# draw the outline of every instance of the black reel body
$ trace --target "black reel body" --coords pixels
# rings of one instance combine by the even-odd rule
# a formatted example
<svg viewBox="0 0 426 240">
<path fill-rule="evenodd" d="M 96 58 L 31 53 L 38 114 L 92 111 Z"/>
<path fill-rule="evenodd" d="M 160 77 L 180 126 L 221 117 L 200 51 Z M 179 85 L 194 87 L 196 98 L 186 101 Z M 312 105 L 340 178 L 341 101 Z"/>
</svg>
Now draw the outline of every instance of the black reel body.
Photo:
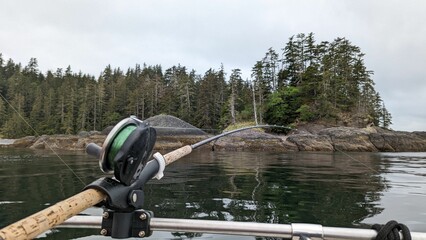
<svg viewBox="0 0 426 240">
<path fill-rule="evenodd" d="M 111 130 L 103 144 L 102 148 L 98 154 L 100 159 L 99 162 L 102 171 L 109 173 L 113 172 L 116 179 L 122 183 L 128 186 L 134 182 L 150 157 L 156 140 L 156 131 L 146 123 L 132 116 L 121 121 Z"/>
<path fill-rule="evenodd" d="M 101 147 L 93 143 L 89 144 L 86 148 L 87 153 L 98 157 L 101 170 L 108 173 L 114 173 L 115 179 L 108 177 L 101 178 L 88 185 L 85 189 L 96 189 L 104 193 L 107 197 L 97 206 L 104 206 L 106 209 L 103 215 L 101 234 L 115 238 L 143 237 L 151 234 L 149 223 L 152 213 L 141 210 L 144 202 L 144 197 L 143 184 L 158 174 L 159 168 L 159 163 L 153 161 L 149 162 L 156 139 L 156 131 L 146 123 L 132 116 L 119 122 L 109 133 Z"/>
</svg>

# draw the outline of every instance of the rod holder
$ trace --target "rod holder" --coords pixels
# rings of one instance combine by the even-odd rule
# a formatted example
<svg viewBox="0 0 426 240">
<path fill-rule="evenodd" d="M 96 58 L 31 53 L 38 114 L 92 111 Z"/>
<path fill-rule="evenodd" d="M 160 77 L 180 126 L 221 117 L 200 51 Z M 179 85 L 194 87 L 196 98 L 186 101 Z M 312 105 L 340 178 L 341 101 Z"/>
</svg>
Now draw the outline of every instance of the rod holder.
<svg viewBox="0 0 426 240">
<path fill-rule="evenodd" d="M 106 210 L 103 214 L 101 231 L 101 235 L 108 236 L 119 239 L 134 237 L 142 238 L 151 236 L 152 232 L 150 228 L 150 221 L 154 214 L 150 211 L 142 210 L 138 210 L 131 212 L 121 212 L 110 210 Z"/>
</svg>

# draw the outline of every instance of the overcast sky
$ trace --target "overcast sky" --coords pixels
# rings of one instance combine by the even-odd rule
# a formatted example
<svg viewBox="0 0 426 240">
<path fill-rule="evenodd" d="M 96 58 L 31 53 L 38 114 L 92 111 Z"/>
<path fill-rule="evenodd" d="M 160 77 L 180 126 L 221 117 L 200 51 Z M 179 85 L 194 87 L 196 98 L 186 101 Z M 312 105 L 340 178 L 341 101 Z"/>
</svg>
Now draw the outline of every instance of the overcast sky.
<svg viewBox="0 0 426 240">
<path fill-rule="evenodd" d="M 332 41 L 338 37 L 346 37 L 366 54 L 365 61 L 367 68 L 373 71 L 376 88 L 393 117 L 392 129 L 409 131 L 426 130 L 426 1 L 420 0 L 401 1 L 389 0 L 296 0 L 292 1 L 282 0 L 213 0 L 169 1 L 157 0 L 153 1 L 131 0 L 122 1 L 100 0 L 0 0 L 0 52 L 3 56 L 26 65 L 31 57 L 37 58 L 41 72 L 70 66 L 74 72 L 80 71 L 98 76 L 107 64 L 126 70 L 137 63 L 160 64 L 166 69 L 179 63 L 202 74 L 210 68 L 219 69 L 222 62 L 229 77 L 232 68 L 242 68 L 244 78 L 248 78 L 253 65 L 264 56 L 270 46 L 279 53 L 290 37 L 295 34 L 314 32 L 317 41 Z"/>
</svg>

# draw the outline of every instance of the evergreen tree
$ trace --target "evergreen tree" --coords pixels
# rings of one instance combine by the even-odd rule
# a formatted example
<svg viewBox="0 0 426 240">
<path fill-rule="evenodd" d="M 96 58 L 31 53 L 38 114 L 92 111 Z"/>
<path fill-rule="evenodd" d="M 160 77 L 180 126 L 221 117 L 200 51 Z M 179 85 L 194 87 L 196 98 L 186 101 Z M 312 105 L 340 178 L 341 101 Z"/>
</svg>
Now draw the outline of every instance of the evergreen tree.
<svg viewBox="0 0 426 240">
<path fill-rule="evenodd" d="M 182 119 L 186 121 L 191 121 L 192 117 L 193 117 L 194 105 L 195 91 L 194 93 L 195 87 L 195 77 L 196 79 L 195 71 L 193 71 L 189 74 L 186 73 L 186 71 L 182 71 L 182 73 L 178 79 L 178 91 L 179 99 L 178 116 Z"/>
<path fill-rule="evenodd" d="M 290 86 L 288 87 L 282 88 L 278 91 L 275 92 L 270 95 L 267 106 L 267 109 L 265 113 L 265 121 L 270 124 L 278 125 L 282 125 L 286 126 L 294 122 L 299 116 L 297 110 L 301 107 L 301 103 L 299 95 L 299 88 Z"/>
<path fill-rule="evenodd" d="M 204 129 L 218 129 L 219 125 L 219 121 L 221 116 L 221 112 L 223 104 L 223 98 L 225 94 L 223 87 L 225 85 L 223 68 L 217 72 L 212 69 L 210 69 L 206 72 L 204 76 L 198 83 L 197 106 L 196 116 L 197 122 L 194 124 L 197 126 Z"/>
<path fill-rule="evenodd" d="M 254 66 L 252 69 L 252 73 L 251 76 L 253 80 L 253 83 L 256 94 L 254 94 L 258 97 L 254 97 L 259 101 L 256 105 L 258 109 L 257 110 L 259 118 L 259 123 L 263 125 L 263 118 L 265 110 L 266 109 L 265 104 L 267 97 L 270 92 L 270 86 L 267 80 L 265 80 L 263 70 L 263 65 L 261 61 L 258 61 Z"/>
<path fill-rule="evenodd" d="M 164 76 L 164 82 L 165 84 L 164 89 L 164 93 L 162 97 L 161 105 L 161 109 L 162 113 L 177 112 L 179 108 L 180 102 L 181 101 L 177 101 L 179 97 L 178 92 L 179 80 L 178 80 L 181 71 L 180 66 L 176 67 L 177 66 L 173 66 L 173 67 L 166 70 Z"/>
<path fill-rule="evenodd" d="M 32 124 L 32 126 L 38 133 L 41 129 L 44 118 L 42 109 L 43 107 L 43 95 L 40 87 L 37 87 L 35 93 L 35 100 L 32 105 L 32 109 L 30 115 L 30 121 Z"/>
<path fill-rule="evenodd" d="M 7 83 L 5 75 L 5 71 L 3 65 L 4 65 L 4 61 L 2 57 L 2 55 L 0 52 L 0 94 L 4 95 L 5 94 L 5 90 L 7 87 Z"/>
<path fill-rule="evenodd" d="M 8 116 L 10 116 L 5 123 L 2 128 L 2 132 L 5 137 L 13 138 L 18 137 L 23 137 L 32 134 L 32 132 L 28 125 L 29 121 L 25 116 L 23 109 L 23 106 L 25 101 L 24 96 L 19 93 L 16 93 L 13 98 L 10 102 L 13 107 L 9 109 L 9 113 Z"/>
<path fill-rule="evenodd" d="M 239 90 L 243 90 L 241 88 L 242 84 L 241 71 L 240 69 L 233 69 L 231 74 L 229 83 L 230 87 L 230 92 L 229 103 L 231 120 L 230 124 L 235 124 L 236 122 L 236 112 L 238 108 L 238 103 L 237 103 L 240 99 L 239 94 L 240 94 Z"/>
<path fill-rule="evenodd" d="M 79 107 L 78 108 L 78 113 L 76 121 L 77 122 L 76 127 L 78 131 L 81 131 L 86 130 L 89 124 L 88 121 L 89 106 L 94 101 L 89 101 L 90 91 L 91 89 L 89 84 L 88 83 L 85 87 L 80 89 L 78 93 L 78 99 L 77 103 Z"/>
<path fill-rule="evenodd" d="M 382 103 L 381 116 L 380 115 L 381 120 L 381 124 L 380 126 L 386 129 L 388 129 L 392 123 L 392 117 L 391 115 L 386 108 L 384 103 Z"/>
<path fill-rule="evenodd" d="M 98 79 L 98 84 L 96 85 L 95 92 L 94 104 L 93 113 L 94 118 L 93 123 L 93 130 L 99 130 L 103 129 L 105 125 L 104 124 L 105 121 L 103 119 L 105 108 L 106 102 L 106 98 L 105 81 L 103 76 L 101 75 Z"/>
<path fill-rule="evenodd" d="M 268 51 L 262 61 L 263 69 L 263 76 L 264 84 L 268 86 L 268 87 L 271 91 L 275 91 L 278 87 L 278 79 L 277 75 L 278 71 L 278 54 L 271 48 L 269 48 Z"/>
<path fill-rule="evenodd" d="M 3 125 L 6 121 L 8 116 L 7 115 L 6 103 L 5 102 L 3 98 L 3 97 L 0 96 L 0 131 Z M 0 132 L 1 134 L 1 130 Z"/>
</svg>

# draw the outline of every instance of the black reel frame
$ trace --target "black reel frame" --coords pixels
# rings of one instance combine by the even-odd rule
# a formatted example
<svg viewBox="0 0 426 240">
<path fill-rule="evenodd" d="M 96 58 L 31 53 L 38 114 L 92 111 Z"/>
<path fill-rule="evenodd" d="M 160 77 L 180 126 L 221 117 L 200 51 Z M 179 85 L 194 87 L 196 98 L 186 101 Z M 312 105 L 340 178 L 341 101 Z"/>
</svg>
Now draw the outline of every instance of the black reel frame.
<svg viewBox="0 0 426 240">
<path fill-rule="evenodd" d="M 94 188 L 106 194 L 107 198 L 97 206 L 104 206 L 101 235 L 110 236 L 114 238 L 145 237 L 150 236 L 152 232 L 149 228 L 149 223 L 153 213 L 141 209 L 144 203 L 144 194 L 143 187 L 145 183 L 157 175 L 160 168 L 160 163 L 156 161 L 147 162 L 151 156 L 156 138 L 156 130 L 135 117 L 131 117 L 123 120 L 116 125 L 111 131 L 104 142 L 102 147 L 92 143 L 87 146 L 86 150 L 88 154 L 93 155 L 99 158 L 99 163 L 103 172 L 114 173 L 115 179 L 108 177 L 101 178 L 86 186 L 85 189 Z M 136 127 L 129 135 L 118 150 L 112 162 L 108 160 L 108 155 L 115 137 L 125 128 L 130 125 L 135 125 Z"/>
<path fill-rule="evenodd" d="M 128 186 L 138 179 L 139 174 L 145 166 L 146 163 L 149 159 L 156 141 L 156 132 L 154 128 L 149 126 L 149 125 L 133 116 L 132 116 L 119 122 L 110 132 L 103 143 L 102 148 L 97 145 L 92 143 L 88 145 L 86 150 L 88 154 L 99 158 L 99 164 L 102 171 L 108 173 L 113 173 L 116 179 Z M 113 142 L 122 130 L 131 125 L 136 127 L 125 140 L 118 150 L 113 160 L 109 160 L 109 156 L 113 143 Z"/>
</svg>

